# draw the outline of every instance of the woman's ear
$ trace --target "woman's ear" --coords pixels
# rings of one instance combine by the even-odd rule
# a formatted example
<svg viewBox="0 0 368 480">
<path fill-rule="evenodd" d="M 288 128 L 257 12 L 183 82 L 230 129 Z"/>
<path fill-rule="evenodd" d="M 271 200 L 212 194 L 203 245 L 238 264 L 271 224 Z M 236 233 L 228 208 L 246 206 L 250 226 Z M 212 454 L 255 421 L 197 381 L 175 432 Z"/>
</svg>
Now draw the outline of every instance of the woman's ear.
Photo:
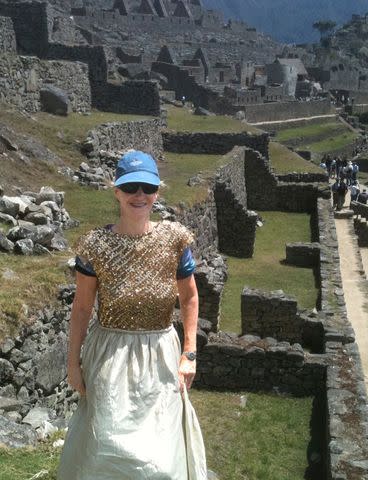
<svg viewBox="0 0 368 480">
<path fill-rule="evenodd" d="M 114 187 L 114 192 L 115 200 L 119 203 L 120 203 L 119 199 L 119 195 L 120 191 L 117 187 Z"/>
</svg>

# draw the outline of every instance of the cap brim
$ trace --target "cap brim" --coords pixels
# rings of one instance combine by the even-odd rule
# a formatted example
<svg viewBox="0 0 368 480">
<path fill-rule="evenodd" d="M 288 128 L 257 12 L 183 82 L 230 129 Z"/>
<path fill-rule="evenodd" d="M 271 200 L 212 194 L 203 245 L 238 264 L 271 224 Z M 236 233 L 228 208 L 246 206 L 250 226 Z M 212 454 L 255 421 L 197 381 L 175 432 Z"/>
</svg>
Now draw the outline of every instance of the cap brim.
<svg viewBox="0 0 368 480">
<path fill-rule="evenodd" d="M 149 172 L 141 171 L 136 171 L 138 172 L 133 172 L 122 176 L 115 181 L 114 185 L 117 186 L 128 183 L 138 182 L 145 183 L 157 186 L 161 185 L 160 184 L 160 180 L 158 176 Z"/>
</svg>

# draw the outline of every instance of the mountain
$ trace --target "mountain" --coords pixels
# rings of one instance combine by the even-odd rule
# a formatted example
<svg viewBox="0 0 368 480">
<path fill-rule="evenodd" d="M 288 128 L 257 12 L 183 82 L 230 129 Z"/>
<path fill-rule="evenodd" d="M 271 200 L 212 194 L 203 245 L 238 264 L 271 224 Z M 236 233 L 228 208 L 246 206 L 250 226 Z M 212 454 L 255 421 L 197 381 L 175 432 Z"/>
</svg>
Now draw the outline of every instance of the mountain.
<svg viewBox="0 0 368 480">
<path fill-rule="evenodd" d="M 301 43 L 319 41 L 319 34 L 312 26 L 314 22 L 321 20 L 331 20 L 340 25 L 350 20 L 352 14 L 364 14 L 368 12 L 368 0 L 203 0 L 205 7 L 222 11 L 227 18 L 241 19 L 251 26 L 255 27 L 259 30 L 270 35 L 279 41 L 289 43 Z"/>
</svg>

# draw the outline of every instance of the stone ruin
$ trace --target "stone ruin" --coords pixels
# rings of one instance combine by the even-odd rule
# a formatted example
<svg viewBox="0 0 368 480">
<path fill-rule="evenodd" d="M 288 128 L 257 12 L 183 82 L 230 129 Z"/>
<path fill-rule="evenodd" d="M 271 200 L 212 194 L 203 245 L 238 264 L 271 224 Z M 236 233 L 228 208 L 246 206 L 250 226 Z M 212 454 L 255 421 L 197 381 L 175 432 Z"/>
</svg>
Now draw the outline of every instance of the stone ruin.
<svg viewBox="0 0 368 480">
<path fill-rule="evenodd" d="M 327 181 L 308 175 L 278 179 L 270 167 L 267 157 L 248 147 L 236 147 L 228 156 L 229 163 L 216 173 L 205 200 L 189 209 L 176 212 L 176 218 L 193 230 L 196 236 L 195 255 L 198 260 L 196 276 L 200 300 L 200 320 L 198 334 L 199 361 L 196 385 L 200 388 L 271 391 L 299 396 L 312 395 L 316 400 L 312 429 L 315 421 L 323 425 L 323 449 L 318 458 L 309 459 L 312 471 L 325 473 L 325 479 L 358 479 L 368 475 L 367 457 L 368 449 L 365 418 L 368 404 L 354 332 L 347 318 L 339 267 L 338 247 Z M 53 309 L 45 309 L 14 339 L 8 339 L 1 345 L 0 374 L 0 399 L 2 441 L 20 447 L 20 436 L 29 444 L 61 425 L 74 409 L 77 397 L 64 383 L 68 320 L 75 287 L 66 285 L 60 292 L 61 305 Z M 263 292 L 245 287 L 242 292 L 241 335 L 220 331 L 219 320 L 221 296 L 227 276 L 226 263 L 221 255 L 227 245 L 239 246 L 237 255 L 243 257 L 252 255 L 256 229 L 252 211 L 262 210 L 310 211 L 312 238 L 311 244 L 288 244 L 285 252 L 288 263 L 313 267 L 319 287 L 319 298 L 314 311 L 299 310 L 295 300 L 281 292 Z M 266 198 L 257 194 L 256 178 L 271 192 Z M 238 228 L 230 228 L 231 213 L 235 208 Z M 187 146 L 195 151 L 206 143 L 203 136 L 200 143 Z M 178 319 L 176 325 L 180 334 L 182 327 Z M 224 143 L 230 140 L 225 134 Z"/>
<path fill-rule="evenodd" d="M 38 193 L 32 192 L 24 192 L 18 196 L 0 196 L 0 222 L 10 227 L 7 232 L 0 231 L 0 251 L 25 255 L 37 255 L 48 254 L 53 251 L 62 251 L 68 249 L 68 243 L 63 233 L 64 229 L 72 228 L 78 226 L 79 222 L 71 218 L 64 206 L 64 192 L 56 192 L 50 187 L 42 187 Z"/>
</svg>

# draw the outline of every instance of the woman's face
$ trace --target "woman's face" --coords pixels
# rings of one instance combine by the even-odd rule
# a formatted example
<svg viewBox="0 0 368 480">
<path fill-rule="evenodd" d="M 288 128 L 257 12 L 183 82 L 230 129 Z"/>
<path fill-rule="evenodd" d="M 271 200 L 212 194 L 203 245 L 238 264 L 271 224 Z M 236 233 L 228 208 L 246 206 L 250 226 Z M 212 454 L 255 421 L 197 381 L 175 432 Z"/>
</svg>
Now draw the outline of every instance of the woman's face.
<svg viewBox="0 0 368 480">
<path fill-rule="evenodd" d="M 119 188 L 115 188 L 115 196 L 118 201 L 120 205 L 120 211 L 122 216 L 126 216 L 130 217 L 135 218 L 149 217 L 153 204 L 158 197 L 158 193 L 145 194 L 140 187 L 137 192 L 133 194 L 123 192 Z"/>
</svg>

